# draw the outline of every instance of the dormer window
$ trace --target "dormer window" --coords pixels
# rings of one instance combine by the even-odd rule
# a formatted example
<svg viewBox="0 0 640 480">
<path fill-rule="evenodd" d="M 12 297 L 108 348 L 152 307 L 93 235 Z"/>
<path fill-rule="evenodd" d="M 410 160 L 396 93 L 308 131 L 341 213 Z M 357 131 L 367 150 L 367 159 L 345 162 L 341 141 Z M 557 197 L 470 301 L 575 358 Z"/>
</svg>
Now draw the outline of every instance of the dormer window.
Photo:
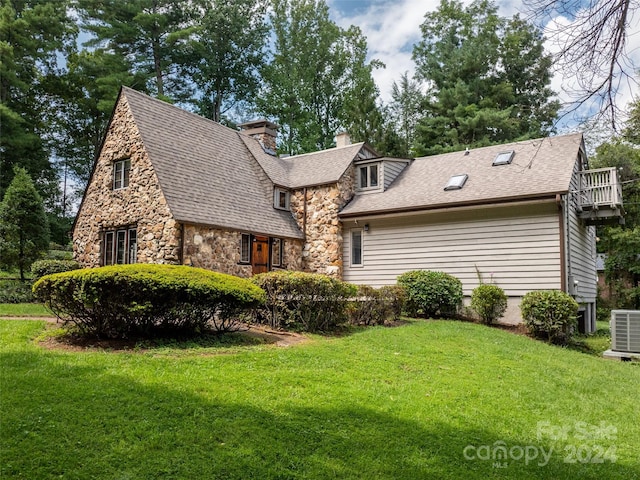
<svg viewBox="0 0 640 480">
<path fill-rule="evenodd" d="M 492 166 L 497 166 L 510 164 L 512 161 L 515 153 L 512 149 L 511 151 L 502 152 L 497 154 L 492 164 Z"/>
<path fill-rule="evenodd" d="M 358 169 L 358 188 L 363 189 L 373 189 L 379 187 L 379 164 L 371 164 L 360 166 Z"/>
<path fill-rule="evenodd" d="M 276 187 L 274 190 L 274 208 L 284 210 L 289 210 L 290 202 L 290 196 L 288 191 L 284 189 Z"/>
<path fill-rule="evenodd" d="M 125 159 L 114 162 L 113 167 L 113 189 L 116 190 L 125 188 L 129 186 L 129 179 L 131 162 L 130 159 Z"/>
<path fill-rule="evenodd" d="M 458 174 L 460 175 L 455 175 L 450 178 L 447 184 L 444 189 L 445 191 L 462 189 L 468 178 L 468 174 Z"/>
</svg>

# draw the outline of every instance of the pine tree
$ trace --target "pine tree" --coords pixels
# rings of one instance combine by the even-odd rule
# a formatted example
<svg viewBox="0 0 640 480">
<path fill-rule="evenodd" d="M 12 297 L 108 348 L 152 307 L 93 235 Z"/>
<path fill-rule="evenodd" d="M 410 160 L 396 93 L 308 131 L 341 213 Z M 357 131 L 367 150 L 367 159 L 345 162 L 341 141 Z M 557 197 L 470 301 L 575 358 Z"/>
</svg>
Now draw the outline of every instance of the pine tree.
<svg viewBox="0 0 640 480">
<path fill-rule="evenodd" d="M 24 274 L 33 262 L 39 258 L 49 245 L 49 227 L 42 200 L 26 170 L 18 166 L 15 170 L 13 180 L 7 189 L 0 207 L 0 265 L 4 268 L 19 268 L 21 280 L 25 280 Z"/>
</svg>

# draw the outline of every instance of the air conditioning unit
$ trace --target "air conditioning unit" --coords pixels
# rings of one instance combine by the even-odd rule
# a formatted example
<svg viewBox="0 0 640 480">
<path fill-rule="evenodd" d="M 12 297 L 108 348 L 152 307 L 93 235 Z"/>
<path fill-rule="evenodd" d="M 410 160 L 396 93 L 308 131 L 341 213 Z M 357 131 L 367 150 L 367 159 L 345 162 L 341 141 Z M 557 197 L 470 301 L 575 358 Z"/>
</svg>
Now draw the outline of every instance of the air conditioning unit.
<svg viewBox="0 0 640 480">
<path fill-rule="evenodd" d="M 635 310 L 611 310 L 611 320 L 610 324 L 612 341 L 612 350 L 618 352 L 633 353 L 640 354 L 640 311 Z"/>
</svg>

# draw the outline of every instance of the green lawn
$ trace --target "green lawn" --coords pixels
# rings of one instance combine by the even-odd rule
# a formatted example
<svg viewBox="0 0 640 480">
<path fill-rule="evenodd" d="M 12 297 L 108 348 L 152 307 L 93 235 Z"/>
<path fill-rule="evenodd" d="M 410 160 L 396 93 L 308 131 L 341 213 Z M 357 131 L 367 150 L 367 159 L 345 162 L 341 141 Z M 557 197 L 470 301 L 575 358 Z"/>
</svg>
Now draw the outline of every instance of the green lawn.
<svg viewBox="0 0 640 480">
<path fill-rule="evenodd" d="M 628 479 L 640 478 L 639 365 L 606 360 L 479 325 L 449 321 L 413 322 L 397 328 L 374 328 L 339 337 L 314 337 L 308 342 L 286 348 L 264 346 L 159 349 L 128 353 L 95 351 L 67 352 L 47 350 L 36 345 L 32 339 L 42 334 L 45 322 L 5 320 L 0 321 L 1 382 L 0 387 L 0 479 L 69 479 L 457 479 Z M 484 457 L 500 445 L 507 446 L 507 458 L 499 462 Z"/>
<path fill-rule="evenodd" d="M 0 318 L 5 317 L 10 317 L 14 316 L 21 317 L 36 317 L 34 318 L 50 317 L 54 315 L 41 304 L 35 303 L 22 303 L 16 304 L 0 303 Z"/>
</svg>

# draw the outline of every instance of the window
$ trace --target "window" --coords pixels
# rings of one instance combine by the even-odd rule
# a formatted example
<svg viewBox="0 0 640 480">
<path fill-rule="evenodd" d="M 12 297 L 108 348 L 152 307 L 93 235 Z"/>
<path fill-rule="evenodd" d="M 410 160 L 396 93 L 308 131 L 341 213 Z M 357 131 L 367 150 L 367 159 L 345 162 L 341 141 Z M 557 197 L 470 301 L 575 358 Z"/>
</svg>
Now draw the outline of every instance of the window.
<svg viewBox="0 0 640 480">
<path fill-rule="evenodd" d="M 492 164 L 492 166 L 496 166 L 509 164 L 512 162 L 514 155 L 515 151 L 505 151 L 507 152 L 502 152 L 497 154 Z"/>
<path fill-rule="evenodd" d="M 103 265 L 123 264 L 132 263 L 136 263 L 137 257 L 137 230 L 134 228 L 123 228 L 104 232 L 103 249 Z"/>
<path fill-rule="evenodd" d="M 359 189 L 375 188 L 379 186 L 379 173 L 379 164 L 371 164 L 359 167 L 358 184 Z"/>
<path fill-rule="evenodd" d="M 275 188 L 274 193 L 274 207 L 278 209 L 289 210 L 289 191 L 279 188 Z"/>
<path fill-rule="evenodd" d="M 282 266 L 283 250 L 283 240 L 276 238 L 272 238 L 272 258 L 271 262 L 273 267 L 278 267 Z"/>
<path fill-rule="evenodd" d="M 241 234 L 241 256 L 240 263 L 250 263 L 251 240 L 251 236 L 248 234 Z"/>
<path fill-rule="evenodd" d="M 461 174 L 459 175 L 455 175 L 450 178 L 447 184 L 444 189 L 446 191 L 453 190 L 457 190 L 462 188 L 468 178 L 468 174 Z"/>
<path fill-rule="evenodd" d="M 352 229 L 351 232 L 351 266 L 362 266 L 363 264 L 362 258 L 363 248 L 362 229 Z"/>
<path fill-rule="evenodd" d="M 124 188 L 128 187 L 129 183 L 129 178 L 131 162 L 129 158 L 115 162 L 113 165 L 113 189 L 115 190 Z"/>
</svg>

